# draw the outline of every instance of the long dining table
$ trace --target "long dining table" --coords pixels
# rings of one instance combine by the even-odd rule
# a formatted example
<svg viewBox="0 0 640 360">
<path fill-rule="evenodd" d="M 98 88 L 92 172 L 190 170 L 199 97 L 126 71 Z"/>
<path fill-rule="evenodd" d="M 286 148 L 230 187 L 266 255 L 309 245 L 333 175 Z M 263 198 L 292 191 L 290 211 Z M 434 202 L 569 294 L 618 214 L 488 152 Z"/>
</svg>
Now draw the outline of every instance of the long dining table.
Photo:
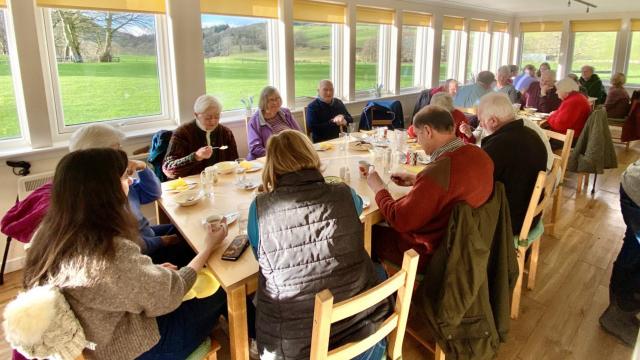
<svg viewBox="0 0 640 360">
<path fill-rule="evenodd" d="M 251 250 L 246 250 L 237 261 L 226 261 L 221 259 L 221 255 L 239 231 L 238 220 L 229 225 L 229 232 L 227 237 L 208 260 L 207 266 L 213 273 L 227 294 L 230 347 L 231 358 L 235 360 L 248 359 L 249 342 L 248 338 L 246 296 L 258 290 L 258 263 Z M 245 211 L 256 196 L 256 191 L 240 189 L 235 184 L 235 174 L 218 175 L 218 181 L 213 187 L 213 196 L 204 198 L 194 205 L 186 207 L 180 206 L 173 200 L 175 195 L 164 191 L 162 197 L 156 203 L 157 218 L 159 223 L 172 223 L 184 238 L 196 252 L 204 248 L 206 228 L 203 224 L 203 218 L 213 214 L 223 215 L 238 211 L 241 207 Z M 365 178 L 359 175 L 359 160 L 366 160 L 373 163 L 373 153 L 355 150 L 348 146 L 341 150 L 338 139 L 330 142 L 330 148 L 318 152 L 321 159 L 324 176 L 339 176 L 343 167 L 349 167 L 350 179 L 347 183 L 362 197 L 370 203 L 364 210 L 361 217 L 364 228 L 364 247 L 370 255 L 371 249 L 372 226 L 384 220 L 375 202 L 375 196 L 368 186 Z M 376 165 L 393 196 L 397 198 L 407 193 L 410 188 L 397 186 L 389 181 L 390 175 L 380 172 L 381 168 Z M 249 181 L 261 182 L 262 169 L 247 175 Z M 416 172 L 422 167 L 397 165 L 394 170 Z M 200 185 L 200 177 L 196 175 L 185 178 L 187 182 L 195 183 L 197 189 Z M 264 163 L 264 159 L 256 160 Z"/>
</svg>

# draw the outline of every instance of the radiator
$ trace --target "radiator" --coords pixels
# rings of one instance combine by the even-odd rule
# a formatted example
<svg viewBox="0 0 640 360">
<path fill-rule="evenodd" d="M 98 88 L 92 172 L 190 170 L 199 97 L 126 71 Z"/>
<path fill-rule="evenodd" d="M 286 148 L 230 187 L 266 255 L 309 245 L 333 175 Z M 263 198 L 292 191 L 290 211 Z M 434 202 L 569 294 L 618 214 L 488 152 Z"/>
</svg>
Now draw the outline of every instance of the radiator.
<svg viewBox="0 0 640 360">
<path fill-rule="evenodd" d="M 22 200 L 28 196 L 32 192 L 43 185 L 53 180 L 54 172 L 50 171 L 37 174 L 30 175 L 18 178 L 17 182 L 18 186 L 18 199 Z"/>
</svg>

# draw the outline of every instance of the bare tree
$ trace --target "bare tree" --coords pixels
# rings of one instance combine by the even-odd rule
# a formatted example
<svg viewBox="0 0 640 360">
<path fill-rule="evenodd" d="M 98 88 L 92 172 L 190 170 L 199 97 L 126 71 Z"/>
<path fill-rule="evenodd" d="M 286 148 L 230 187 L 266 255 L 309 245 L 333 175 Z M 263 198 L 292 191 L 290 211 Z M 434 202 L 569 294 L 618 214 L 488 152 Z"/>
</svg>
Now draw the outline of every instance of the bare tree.
<svg viewBox="0 0 640 360">
<path fill-rule="evenodd" d="M 99 51 L 99 58 L 100 62 L 109 62 L 113 61 L 113 36 L 119 31 L 135 31 L 139 32 L 148 30 L 152 28 L 154 23 L 153 16 L 149 15 L 133 13 L 94 12 L 90 15 L 94 23 L 100 27 L 103 33 L 102 40 L 97 42 L 102 47 Z"/>
<path fill-rule="evenodd" d="M 81 52 L 82 35 L 91 25 L 90 19 L 83 15 L 81 11 L 71 10 L 55 10 L 53 13 L 54 17 L 53 22 L 54 26 L 61 26 L 65 44 L 64 58 L 71 57 L 74 62 L 83 62 L 83 56 Z"/>
<path fill-rule="evenodd" d="M 4 15 L 3 11 L 0 10 L 0 55 L 7 55 L 8 53 L 8 44 L 6 32 L 5 22 Z"/>
</svg>

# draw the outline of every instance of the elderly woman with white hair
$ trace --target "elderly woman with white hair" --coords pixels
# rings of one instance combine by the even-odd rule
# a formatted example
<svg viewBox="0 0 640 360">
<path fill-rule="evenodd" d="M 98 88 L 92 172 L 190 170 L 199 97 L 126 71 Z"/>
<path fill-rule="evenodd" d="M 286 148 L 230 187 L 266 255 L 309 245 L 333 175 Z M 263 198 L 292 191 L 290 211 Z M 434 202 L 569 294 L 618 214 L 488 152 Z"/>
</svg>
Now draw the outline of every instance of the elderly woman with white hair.
<svg viewBox="0 0 640 360">
<path fill-rule="evenodd" d="M 170 179 L 198 174 L 207 167 L 222 161 L 232 161 L 238 158 L 238 154 L 235 140 L 232 131 L 219 123 L 223 105 L 214 97 L 209 95 L 201 95 L 194 103 L 194 120 L 177 128 L 172 135 L 163 164 L 163 171 Z"/>
<path fill-rule="evenodd" d="M 254 159 L 266 156 L 266 146 L 269 138 L 273 135 L 278 134 L 283 131 L 289 129 L 301 131 L 300 127 L 289 109 L 282 107 L 282 99 L 278 90 L 272 86 L 266 86 L 261 92 L 259 102 L 259 107 L 249 121 L 247 127 L 249 153 L 247 159 Z"/>
<path fill-rule="evenodd" d="M 504 65 L 499 68 L 497 74 L 495 91 L 506 94 L 510 98 L 511 103 L 515 104 L 520 102 L 521 97 L 521 93 L 512 85 L 511 76 L 511 70 L 508 65 Z"/>
<path fill-rule="evenodd" d="M 630 99 L 629 94 L 624 87 L 626 80 L 624 73 L 615 73 L 611 78 L 610 83 L 611 85 L 605 102 L 605 106 L 609 118 L 624 119 L 629 115 L 630 107 Z"/>
<path fill-rule="evenodd" d="M 565 78 L 556 84 L 557 93 L 562 102 L 559 108 L 551 114 L 547 121 L 547 126 L 553 131 L 565 134 L 568 129 L 574 129 L 574 140 L 578 139 L 591 111 L 591 107 L 587 98 L 579 92 L 579 86 L 575 81 L 569 78 Z M 556 142 L 551 143 L 553 149 L 561 148 L 563 144 Z"/>
<path fill-rule="evenodd" d="M 476 140 L 474 136 L 470 131 L 467 133 L 462 130 L 470 129 L 469 122 L 464 113 L 457 109 L 453 105 L 453 98 L 449 93 L 443 92 L 439 92 L 434 95 L 431 100 L 430 105 L 436 105 L 444 108 L 450 112 L 453 118 L 456 137 L 464 141 L 465 144 L 475 144 Z M 414 138 L 417 136 L 416 135 L 412 124 L 408 130 L 409 137 Z"/>
<path fill-rule="evenodd" d="M 555 85 L 555 72 L 551 70 L 541 71 L 540 80 L 531 84 L 524 96 L 525 107 L 534 108 L 539 112 L 548 113 L 557 110 L 560 105 L 561 101 L 557 94 L 557 91 Z"/>
</svg>

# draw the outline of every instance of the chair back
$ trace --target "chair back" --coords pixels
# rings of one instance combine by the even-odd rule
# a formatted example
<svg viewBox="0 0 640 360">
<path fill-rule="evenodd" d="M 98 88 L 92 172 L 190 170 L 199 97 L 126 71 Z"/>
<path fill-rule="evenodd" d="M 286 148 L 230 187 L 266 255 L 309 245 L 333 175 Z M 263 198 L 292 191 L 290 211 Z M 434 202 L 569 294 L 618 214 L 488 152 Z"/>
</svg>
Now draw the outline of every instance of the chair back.
<svg viewBox="0 0 640 360">
<path fill-rule="evenodd" d="M 547 173 L 540 171 L 537 178 L 531 197 L 519 236 L 519 239 L 526 242 L 535 217 L 539 214 L 542 213 L 553 200 L 554 191 L 556 190 L 556 180 L 561 170 L 561 159 L 555 158 L 553 162 L 551 170 Z"/>
<path fill-rule="evenodd" d="M 566 134 L 555 132 L 551 130 L 545 129 L 544 131 L 548 138 L 557 140 L 563 142 L 563 146 L 560 155 L 555 155 L 556 159 L 560 158 L 560 178 L 562 183 L 564 178 L 571 150 L 574 134 L 574 130 L 572 129 L 567 130 Z"/>
<path fill-rule="evenodd" d="M 303 127 L 302 127 L 305 134 L 311 139 L 311 134 L 308 128 L 307 123 L 307 106 L 304 106 L 303 109 Z"/>
<path fill-rule="evenodd" d="M 364 352 L 389 335 L 387 352 L 391 359 L 399 359 L 402 354 L 402 343 L 406 328 L 415 278 L 417 270 L 419 255 L 413 250 L 409 250 L 404 253 L 403 263 L 401 270 L 379 285 L 354 297 L 335 304 L 332 293 L 326 289 L 316 295 L 310 359 L 314 360 L 335 359 L 350 359 Z M 352 316 L 377 304 L 397 292 L 395 308 L 393 312 L 380 326 L 377 331 L 361 341 L 349 343 L 329 351 L 329 345 L 331 324 Z"/>
</svg>

